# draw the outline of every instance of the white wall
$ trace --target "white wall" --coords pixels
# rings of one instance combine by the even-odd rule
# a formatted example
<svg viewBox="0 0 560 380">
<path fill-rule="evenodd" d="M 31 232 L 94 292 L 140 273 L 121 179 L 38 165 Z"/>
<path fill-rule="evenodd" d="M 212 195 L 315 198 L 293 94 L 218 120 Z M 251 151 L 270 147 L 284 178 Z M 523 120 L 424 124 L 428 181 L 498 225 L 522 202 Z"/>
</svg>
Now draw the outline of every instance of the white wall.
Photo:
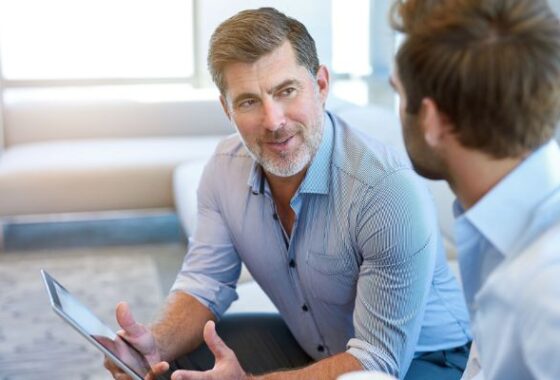
<svg viewBox="0 0 560 380">
<path fill-rule="evenodd" d="M 556 12 L 559 16 L 560 14 L 560 0 L 549 0 L 549 2 L 551 6 Z"/>
<path fill-rule="evenodd" d="M 203 68 L 200 74 L 200 85 L 210 85 L 212 82 L 207 70 L 206 60 L 210 38 L 214 30 L 221 22 L 242 10 L 247 9 L 271 6 L 302 22 L 316 42 L 320 62 L 330 67 L 332 54 L 331 50 L 331 0 L 314 1 L 296 0 L 246 0 L 242 1 L 220 0 L 195 0 L 196 34 L 199 40 L 195 42 L 199 50 L 197 66 Z"/>
</svg>

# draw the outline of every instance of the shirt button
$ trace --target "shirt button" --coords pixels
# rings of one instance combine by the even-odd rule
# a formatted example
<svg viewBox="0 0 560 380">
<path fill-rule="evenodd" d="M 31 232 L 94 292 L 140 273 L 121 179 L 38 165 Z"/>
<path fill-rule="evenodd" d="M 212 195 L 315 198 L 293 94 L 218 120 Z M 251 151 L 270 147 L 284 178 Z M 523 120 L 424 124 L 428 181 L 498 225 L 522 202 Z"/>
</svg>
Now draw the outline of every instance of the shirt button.
<svg viewBox="0 0 560 380">
<path fill-rule="evenodd" d="M 276 220 L 278 220 L 278 216 L 275 212 L 273 215 L 273 219 Z"/>
<path fill-rule="evenodd" d="M 306 312 L 309 310 L 307 305 L 305 303 L 302 307 L 302 309 L 305 313 Z"/>
<path fill-rule="evenodd" d="M 320 345 L 317 347 L 317 349 L 319 352 L 323 352 L 324 350 L 324 346 Z"/>
<path fill-rule="evenodd" d="M 295 261 L 292 259 L 291 261 L 290 259 L 289 266 L 292 268 L 294 268 L 296 265 Z"/>
</svg>

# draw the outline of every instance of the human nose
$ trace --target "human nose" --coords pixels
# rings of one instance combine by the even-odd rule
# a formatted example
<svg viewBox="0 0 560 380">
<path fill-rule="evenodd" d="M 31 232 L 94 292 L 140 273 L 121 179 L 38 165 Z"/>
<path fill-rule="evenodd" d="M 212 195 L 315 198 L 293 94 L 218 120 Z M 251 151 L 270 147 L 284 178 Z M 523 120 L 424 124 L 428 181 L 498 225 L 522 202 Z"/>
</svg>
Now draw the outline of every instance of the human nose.
<svg viewBox="0 0 560 380">
<path fill-rule="evenodd" d="M 278 129 L 283 127 L 286 123 L 284 111 L 282 105 L 269 98 L 268 100 L 263 101 L 263 105 L 262 110 L 263 110 L 262 121 L 263 126 L 270 131 L 274 131 Z"/>
</svg>

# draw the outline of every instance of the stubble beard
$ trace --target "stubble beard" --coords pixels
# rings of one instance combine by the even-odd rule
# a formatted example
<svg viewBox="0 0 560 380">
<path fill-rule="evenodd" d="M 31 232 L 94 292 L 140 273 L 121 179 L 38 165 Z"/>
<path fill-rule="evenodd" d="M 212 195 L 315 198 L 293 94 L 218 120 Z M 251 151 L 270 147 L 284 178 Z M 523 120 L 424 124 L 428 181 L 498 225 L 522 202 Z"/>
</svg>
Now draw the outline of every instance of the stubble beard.
<svg viewBox="0 0 560 380">
<path fill-rule="evenodd" d="M 420 132 L 420 127 L 417 122 L 417 118 L 407 113 L 402 120 L 404 130 L 403 135 L 405 143 L 405 147 L 413 168 L 417 174 L 427 179 L 436 180 L 446 179 L 446 172 L 442 164 L 435 155 L 430 153 L 430 148 L 423 141 L 423 137 Z"/>
<path fill-rule="evenodd" d="M 252 158 L 261 165 L 266 172 L 279 177 L 289 177 L 295 175 L 305 169 L 314 157 L 321 143 L 324 129 L 323 116 L 321 111 L 320 116 L 314 119 L 311 125 L 306 127 L 300 124 L 290 127 L 284 127 L 254 141 L 249 143 L 242 138 L 244 144 Z M 278 153 L 266 151 L 262 147 L 265 141 L 279 141 L 290 136 L 294 138 L 301 137 L 303 142 L 295 151 Z"/>
</svg>

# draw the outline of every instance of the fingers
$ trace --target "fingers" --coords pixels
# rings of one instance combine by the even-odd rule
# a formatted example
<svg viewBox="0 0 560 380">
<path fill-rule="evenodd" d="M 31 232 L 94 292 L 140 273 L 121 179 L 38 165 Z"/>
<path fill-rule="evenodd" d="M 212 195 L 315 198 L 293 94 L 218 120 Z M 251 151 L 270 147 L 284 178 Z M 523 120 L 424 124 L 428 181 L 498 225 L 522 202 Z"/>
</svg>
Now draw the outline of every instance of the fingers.
<svg viewBox="0 0 560 380">
<path fill-rule="evenodd" d="M 171 379 L 172 380 L 208 380 L 212 379 L 212 376 L 211 376 L 209 371 L 205 372 L 189 371 L 183 370 L 179 370 L 181 371 L 176 371 L 172 374 Z"/>
<path fill-rule="evenodd" d="M 111 374 L 114 380 L 133 380 L 126 374 L 110 360 L 106 357 L 104 359 L 104 366 Z"/>
<path fill-rule="evenodd" d="M 247 377 L 234 353 L 224 342 L 218 335 L 215 328 L 215 323 L 209 320 L 204 327 L 203 334 L 204 339 L 208 347 L 215 356 L 215 364 L 213 369 L 203 372 L 179 370 L 172 373 L 171 380 L 207 380 L 230 379 L 246 379 Z"/>
<path fill-rule="evenodd" d="M 158 376 L 166 372 L 169 368 L 170 367 L 168 362 L 162 362 L 164 361 L 152 365 L 151 369 L 148 374 L 147 376 L 146 374 L 145 380 L 157 380 L 157 376 Z"/>
<path fill-rule="evenodd" d="M 203 336 L 205 341 L 207 345 L 214 355 L 216 360 L 219 360 L 232 353 L 231 349 L 228 347 L 218 335 L 215 329 L 215 323 L 212 321 L 208 321 L 204 327 Z"/>
<path fill-rule="evenodd" d="M 149 329 L 135 320 L 131 312 L 127 303 L 122 302 L 117 305 L 116 312 L 117 321 L 123 330 L 117 332 L 118 335 L 129 343 L 137 350 L 144 355 L 151 364 L 161 361 L 154 337 Z"/>
<path fill-rule="evenodd" d="M 119 324 L 125 331 L 128 334 L 126 335 L 137 336 L 145 333 L 145 327 L 142 325 L 137 323 L 134 318 L 126 302 L 121 302 L 117 305 L 116 312 L 116 317 Z"/>
</svg>

